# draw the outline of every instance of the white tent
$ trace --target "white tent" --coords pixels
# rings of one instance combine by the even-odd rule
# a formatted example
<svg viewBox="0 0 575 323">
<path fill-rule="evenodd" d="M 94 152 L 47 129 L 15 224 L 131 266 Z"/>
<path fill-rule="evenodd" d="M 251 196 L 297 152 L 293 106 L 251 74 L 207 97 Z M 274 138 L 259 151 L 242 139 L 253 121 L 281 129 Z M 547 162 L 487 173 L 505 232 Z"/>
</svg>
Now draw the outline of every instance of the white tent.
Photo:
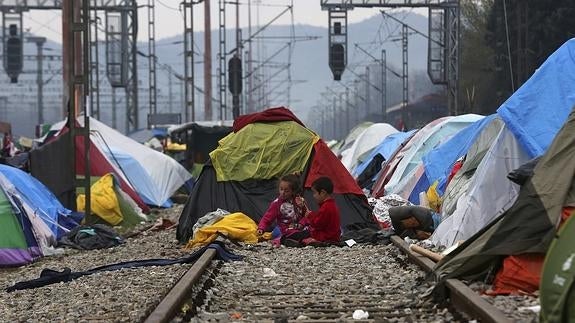
<svg viewBox="0 0 575 323">
<path fill-rule="evenodd" d="M 391 134 L 397 133 L 399 131 L 387 123 L 377 123 L 369 126 L 360 134 L 349 149 L 350 150 L 343 153 L 342 151 L 342 163 L 350 172 L 357 165 L 359 157 L 377 146 L 384 139 Z"/>
<path fill-rule="evenodd" d="M 123 167 L 119 164 L 119 160 L 126 159 L 119 156 L 112 158 L 115 152 L 121 152 L 133 158 L 141 167 L 145 172 L 121 172 L 136 192 L 148 203 L 152 203 L 152 205 L 162 206 L 168 201 L 171 195 L 179 188 L 192 178 L 190 173 L 181 165 L 175 160 L 169 156 L 150 148 L 124 135 L 94 118 L 90 118 L 90 137 L 92 141 L 116 169 L 120 169 Z M 54 125 L 51 129 L 60 129 L 64 126 L 65 120 Z M 76 120 L 83 126 L 83 117 L 80 117 Z M 143 176 L 149 176 L 149 179 L 143 180 L 136 175 Z M 146 187 L 138 187 L 138 185 L 146 185 Z"/>
<path fill-rule="evenodd" d="M 504 125 L 472 177 L 467 191 L 458 198 L 455 212 L 443 220 L 433 234 L 431 240 L 434 244 L 448 247 L 453 245 L 458 241 L 467 239 L 476 233 L 511 206 L 517 197 L 519 190 L 519 186 L 508 179 L 507 174 L 527 162 L 529 157 L 508 128 Z"/>
</svg>

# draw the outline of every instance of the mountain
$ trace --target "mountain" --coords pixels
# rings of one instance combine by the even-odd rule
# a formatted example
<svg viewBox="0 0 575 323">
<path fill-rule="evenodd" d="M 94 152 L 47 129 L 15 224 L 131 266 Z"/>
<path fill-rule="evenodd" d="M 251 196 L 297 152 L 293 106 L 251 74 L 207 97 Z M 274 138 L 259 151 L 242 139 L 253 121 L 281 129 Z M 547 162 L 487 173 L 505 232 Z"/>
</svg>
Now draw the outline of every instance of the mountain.
<svg viewBox="0 0 575 323">
<path fill-rule="evenodd" d="M 294 26 L 293 33 L 300 41 L 296 41 L 291 59 L 292 99 L 290 106 L 304 121 L 308 118 L 307 112 L 321 99 L 321 92 L 326 92 L 326 86 L 341 92 L 342 87 L 335 84 L 328 63 L 328 36 L 327 25 L 325 28 L 299 24 Z M 367 51 L 377 59 L 381 58 L 381 50 L 385 49 L 387 53 L 387 65 L 401 75 L 402 54 L 401 47 L 401 25 L 389 18 L 384 18 L 383 14 L 377 14 L 366 20 L 348 25 L 348 69 L 343 73 L 342 83 L 348 83 L 358 78 L 350 69 L 361 75 L 365 72 L 365 65 L 373 64 L 372 73 L 380 73 L 379 64 L 356 47 L 356 45 Z M 256 39 L 252 45 L 254 49 L 254 67 L 262 68 L 259 63 L 268 59 L 290 40 L 286 38 L 292 33 L 292 26 L 279 26 L 271 25 L 258 35 L 265 39 Z M 411 76 L 424 75 L 427 67 L 427 40 L 422 36 L 411 32 L 408 41 L 408 63 Z M 173 66 L 178 72 L 183 74 L 182 37 L 171 37 L 157 41 L 156 54 L 160 62 Z M 415 29 L 427 33 L 428 17 L 409 12 L 399 12 L 394 15 Z M 212 50 L 213 56 L 212 73 L 217 74 L 218 30 L 212 30 Z M 196 61 L 204 60 L 202 56 L 204 45 L 203 32 L 194 34 L 196 45 Z M 411 87 L 421 89 L 422 93 L 411 92 L 409 97 L 418 97 L 424 95 L 431 85 L 426 79 L 420 80 L 424 85 L 411 84 L 417 82 L 410 80 Z M 270 102 L 270 106 L 288 105 L 286 92 L 287 83 L 279 88 L 285 93 Z M 203 65 L 196 65 L 195 77 L 197 86 L 203 89 Z M 273 58 L 273 62 L 286 64 L 288 60 L 288 52 L 286 48 Z M 398 92 L 388 93 L 388 105 L 398 103 L 401 99 L 401 88 Z M 393 83 L 397 83 L 396 87 L 401 85 L 400 79 L 388 72 L 388 88 L 393 88 Z M 158 88 L 165 92 L 167 83 L 167 75 L 158 76 Z M 228 30 L 226 37 L 228 44 L 228 52 L 235 39 L 235 30 Z M 213 79 L 213 97 L 218 99 L 217 80 Z M 278 79 L 286 79 L 286 73 L 280 73 Z M 302 40 L 306 36 L 319 38 L 311 40 Z M 147 49 L 147 44 L 141 43 L 141 49 Z M 219 116 L 214 105 L 214 117 Z M 202 112 L 200 105 L 197 110 L 201 117 Z M 143 79 L 147 76 L 141 73 L 139 78 Z M 253 27 L 252 33 L 256 31 L 258 27 Z M 278 69 L 268 69 L 269 73 Z M 203 98 L 195 99 L 201 103 Z M 244 82 L 244 94 L 247 88 Z M 375 82 L 373 74 L 371 82 Z M 243 35 L 248 33 L 243 29 Z M 256 54 L 259 49 L 260 55 Z"/>
<path fill-rule="evenodd" d="M 315 117 L 310 114 L 322 100 L 322 91 L 329 97 L 334 96 L 326 87 L 340 93 L 343 87 L 334 82 L 328 64 L 328 28 L 298 24 L 293 26 L 270 25 L 253 39 L 253 65 L 262 81 L 258 95 L 265 97 L 255 108 L 261 110 L 265 101 L 270 106 L 288 106 L 305 122 Z M 370 18 L 348 26 L 348 68 L 344 73 L 341 83 L 356 88 L 360 96 L 366 96 L 367 91 L 372 91 L 370 104 L 377 106 L 380 95 L 373 87 L 367 89 L 364 81 L 353 83 L 360 75 L 364 74 L 368 64 L 372 65 L 370 69 L 371 83 L 380 83 L 380 65 L 356 47 L 360 47 L 379 59 L 383 48 L 387 51 L 387 65 L 394 71 L 401 73 L 402 54 L 401 49 L 400 24 L 380 14 L 376 14 Z M 38 119 L 36 73 L 35 44 L 25 43 L 24 53 L 28 57 L 24 63 L 24 73 L 20 75 L 19 83 L 11 85 L 5 73 L 0 73 L 0 121 L 12 122 L 15 135 L 33 136 Z M 183 87 L 178 77 L 184 74 L 183 49 L 183 36 L 156 40 L 157 72 L 157 113 L 180 112 L 183 105 Z M 105 75 L 106 65 L 106 48 L 103 43 L 99 45 L 100 95 L 100 120 L 125 132 L 125 94 L 123 89 L 116 89 L 116 103 L 112 105 L 112 90 Z M 44 86 L 43 103 L 44 119 L 47 124 L 63 120 L 61 61 L 44 59 Z M 415 98 L 434 91 L 425 74 L 427 63 L 427 39 L 412 32 L 409 37 L 409 70 L 410 98 Z M 140 128 L 146 127 L 145 121 L 149 112 L 149 74 L 147 54 L 149 45 L 141 38 L 138 44 L 138 75 Z M 203 31 L 194 34 L 196 55 L 195 76 L 197 88 L 203 88 Z M 394 16 L 416 29 L 426 33 L 428 22 L 426 17 L 408 11 L 394 12 Z M 387 105 L 391 106 L 401 101 L 401 79 L 387 72 Z M 212 83 L 213 99 L 218 100 L 217 74 L 218 30 L 212 30 L 212 50 L 213 56 Z M 291 56 L 291 101 L 288 102 L 288 75 L 286 71 L 277 74 L 278 67 L 287 65 L 290 53 L 287 49 L 279 50 L 287 44 L 292 33 L 297 37 Z M 196 115 L 198 121 L 203 119 L 203 95 L 196 90 Z M 44 55 L 61 55 L 61 44 L 49 42 L 44 46 L 51 49 Z M 229 29 L 226 34 L 228 53 L 235 42 L 235 30 Z M 213 118 L 220 117 L 217 101 L 213 106 Z M 177 75 L 168 72 L 168 65 Z M 253 26 L 252 35 L 259 27 Z M 242 33 L 247 39 L 247 28 Z M 244 83 L 244 94 L 248 86 Z M 231 111 L 226 114 L 231 119 Z M 262 62 L 268 63 L 262 68 Z M 246 43 L 244 52 L 248 49 Z"/>
</svg>

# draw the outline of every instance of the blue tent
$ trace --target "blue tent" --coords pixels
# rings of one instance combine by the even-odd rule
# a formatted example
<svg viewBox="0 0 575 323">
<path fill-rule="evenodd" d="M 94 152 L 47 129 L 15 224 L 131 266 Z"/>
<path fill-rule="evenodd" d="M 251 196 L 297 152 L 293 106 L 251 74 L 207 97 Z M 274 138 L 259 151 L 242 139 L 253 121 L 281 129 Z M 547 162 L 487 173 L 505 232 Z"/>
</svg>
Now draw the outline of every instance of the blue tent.
<svg viewBox="0 0 575 323">
<path fill-rule="evenodd" d="M 386 159 L 384 160 L 389 160 L 397 148 L 408 138 L 414 134 L 418 130 L 412 130 L 408 132 L 400 132 L 392 134 L 388 136 L 377 146 L 372 150 L 365 160 L 361 161 L 353 171 L 352 175 L 355 177 L 359 176 L 365 169 L 373 158 L 378 154 L 382 155 Z"/>
<path fill-rule="evenodd" d="M 63 206 L 50 190 L 35 178 L 29 174 L 16 168 L 0 164 L 0 173 L 6 177 L 19 192 L 24 201 L 33 208 L 34 212 L 40 216 L 57 239 L 61 238 L 65 232 L 60 228 L 63 227 L 69 229 L 78 225 L 77 220 L 77 214 L 74 214 Z"/>
<path fill-rule="evenodd" d="M 501 105 L 497 112 L 520 143 L 531 157 L 539 156 L 545 152 L 566 120 L 575 104 L 575 92 L 573 88 L 575 81 L 575 39 L 571 39 L 565 43 L 547 59 L 525 83 L 507 100 Z"/>
<path fill-rule="evenodd" d="M 441 196 L 443 193 L 447 183 L 447 179 L 451 170 L 457 159 L 465 155 L 482 130 L 496 117 L 496 113 L 475 122 L 471 125 L 457 133 L 447 141 L 429 152 L 422 158 L 424 165 L 425 171 L 424 175 L 427 183 L 432 184 L 436 181 L 439 181 L 438 190 Z"/>
</svg>

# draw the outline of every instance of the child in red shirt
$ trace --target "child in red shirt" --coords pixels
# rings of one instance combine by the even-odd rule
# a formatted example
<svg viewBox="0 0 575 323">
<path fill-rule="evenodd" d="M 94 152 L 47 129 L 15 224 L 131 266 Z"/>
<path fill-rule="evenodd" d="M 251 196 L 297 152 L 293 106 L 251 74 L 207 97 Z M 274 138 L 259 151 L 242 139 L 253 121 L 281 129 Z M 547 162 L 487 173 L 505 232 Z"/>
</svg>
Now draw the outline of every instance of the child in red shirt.
<svg viewBox="0 0 575 323">
<path fill-rule="evenodd" d="M 312 182 L 311 189 L 315 200 L 320 206 L 318 211 L 306 211 L 306 221 L 309 227 L 311 238 L 305 239 L 302 241 L 306 244 L 312 245 L 318 243 L 338 243 L 340 240 L 341 231 L 340 226 L 340 215 L 339 210 L 332 196 L 333 190 L 333 184 L 329 177 L 321 177 Z"/>
</svg>

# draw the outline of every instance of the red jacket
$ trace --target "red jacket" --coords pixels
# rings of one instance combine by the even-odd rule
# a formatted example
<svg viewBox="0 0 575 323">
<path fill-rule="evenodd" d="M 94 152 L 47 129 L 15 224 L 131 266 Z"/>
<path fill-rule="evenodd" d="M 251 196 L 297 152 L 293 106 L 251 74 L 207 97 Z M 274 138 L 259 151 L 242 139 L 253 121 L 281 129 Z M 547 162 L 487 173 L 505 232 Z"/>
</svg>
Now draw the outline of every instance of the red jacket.
<svg viewBox="0 0 575 323">
<path fill-rule="evenodd" d="M 330 198 L 320 204 L 320 207 L 318 211 L 312 211 L 310 215 L 307 218 L 310 228 L 311 237 L 318 241 L 329 242 L 339 242 L 341 233 L 340 224 L 340 214 L 334 199 Z"/>
</svg>

